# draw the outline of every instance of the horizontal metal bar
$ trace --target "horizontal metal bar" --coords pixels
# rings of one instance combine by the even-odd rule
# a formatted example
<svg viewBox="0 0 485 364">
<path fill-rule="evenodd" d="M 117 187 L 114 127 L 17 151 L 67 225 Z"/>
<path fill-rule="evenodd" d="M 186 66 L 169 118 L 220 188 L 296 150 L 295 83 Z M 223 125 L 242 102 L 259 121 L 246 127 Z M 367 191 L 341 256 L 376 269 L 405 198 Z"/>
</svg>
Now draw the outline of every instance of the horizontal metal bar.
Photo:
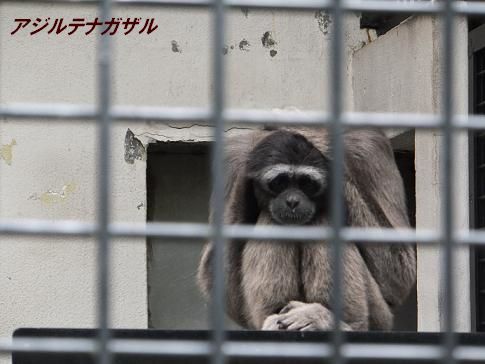
<svg viewBox="0 0 485 364">
<path fill-rule="evenodd" d="M 140 121 L 187 121 L 205 123 L 211 118 L 211 113 L 209 109 L 199 108 L 175 107 L 147 107 L 125 106 L 112 106 L 113 111 L 110 117 L 114 120 L 123 121 L 139 120 Z"/>
<path fill-rule="evenodd" d="M 465 115 L 455 116 L 452 121 L 452 127 L 457 129 L 468 130 L 466 129 L 473 130 L 480 130 L 485 129 L 485 115 L 473 114 L 475 115 Z"/>
<path fill-rule="evenodd" d="M 298 343 L 276 342 L 247 342 L 227 341 L 222 348 L 225 355 L 231 357 L 266 357 L 329 358 L 333 354 L 332 346 L 326 343 Z M 207 341 L 185 340 L 155 340 L 133 339 L 111 339 L 108 344 L 110 352 L 117 354 L 176 356 L 208 356 L 211 352 L 211 344 Z M 419 359 L 432 360 L 439 359 L 442 354 L 442 347 L 438 344 L 407 344 L 347 343 L 342 346 L 342 354 L 344 358 L 353 359 L 399 359 L 414 360 Z M 22 352 L 51 353 L 76 353 L 95 354 L 97 349 L 96 339 L 78 338 L 12 338 L 0 339 L 0 353 Z M 485 357 L 485 346 L 465 346 L 457 346 L 454 352 L 454 356 L 457 360 L 472 361 L 482 361 Z"/>
<path fill-rule="evenodd" d="M 438 232 L 430 230 L 399 229 L 381 228 L 346 227 L 342 229 L 341 235 L 343 240 L 348 242 L 369 243 L 396 244 L 413 244 L 417 242 L 424 244 L 428 244 L 439 243 L 442 239 Z"/>
<path fill-rule="evenodd" d="M 47 119 L 52 119 L 55 121 L 78 120 L 88 120 L 95 121 L 99 116 L 97 107 L 92 105 L 60 104 L 36 103 L 26 103 L 22 104 L 16 103 L 17 104 L 5 105 L 0 106 L 0 117 L 16 119 L 36 119 L 40 121 Z M 198 108 L 174 107 L 154 107 L 144 106 L 140 107 L 132 106 L 112 106 L 110 116 L 113 120 L 120 121 L 161 121 L 174 122 L 178 121 L 197 122 L 207 122 L 211 116 L 208 109 Z"/>
<path fill-rule="evenodd" d="M 341 2 L 342 10 L 348 12 L 398 13 L 415 14 L 439 14 L 443 8 L 441 3 L 424 1 L 418 2 L 412 2 L 385 0 L 350 0 Z M 316 9 L 331 9 L 333 5 L 333 1 L 325 0 L 226 0 L 225 5 L 229 7 L 245 7 L 269 9 L 315 10 Z M 113 5 L 126 6 L 164 6 L 187 7 L 208 7 L 212 4 L 211 0 L 112 0 Z M 452 8 L 455 13 L 459 15 L 485 15 L 485 4 L 482 2 L 468 2 L 464 1 L 454 3 Z M 0 2 L 6 2 L 13 3 L 17 2 L 28 3 L 67 4 L 77 4 L 98 5 L 100 0 L 0 0 Z"/>
<path fill-rule="evenodd" d="M 328 124 L 330 121 L 330 114 L 326 112 L 310 110 L 308 111 L 281 110 L 242 109 L 227 109 L 224 113 L 224 117 L 227 123 L 241 125 L 272 125 L 276 126 L 280 125 L 291 126 L 295 125 L 295 121 L 298 125 L 307 126 L 320 126 Z"/>
<path fill-rule="evenodd" d="M 110 235 L 118 238 L 155 237 L 170 239 L 208 239 L 211 235 L 211 225 L 195 223 L 179 223 L 150 222 L 146 223 L 114 223 L 109 226 Z M 0 235 L 41 236 L 60 236 L 83 237 L 95 236 L 97 229 L 96 224 L 72 220 L 61 220 L 55 221 L 36 219 L 1 219 L 0 224 Z M 305 241 L 320 241 L 330 238 L 331 231 L 328 227 L 282 226 L 226 225 L 223 231 L 225 236 L 231 239 L 283 240 L 288 241 L 300 240 Z M 342 239 L 349 242 L 370 243 L 399 243 L 412 244 L 417 242 L 431 244 L 439 242 L 441 238 L 438 232 L 430 230 L 347 227 L 342 230 Z M 456 233 L 455 238 L 458 243 L 465 245 L 485 245 L 485 230 L 463 230 Z"/>
<path fill-rule="evenodd" d="M 111 223 L 108 229 L 111 237 L 130 238 L 156 237 L 166 239 L 207 239 L 211 237 L 212 226 L 207 224 L 191 223 L 150 222 L 146 223 Z M 0 223 L 0 235 L 41 236 L 68 236 L 75 237 L 94 236 L 97 231 L 97 224 L 71 220 L 63 220 L 55 221 L 32 219 L 2 219 Z M 331 235 L 331 229 L 326 227 L 304 226 L 282 226 L 226 225 L 223 229 L 224 236 L 230 239 L 250 239 L 296 241 L 319 241 L 329 239 Z M 397 243 L 412 244 L 418 242 L 424 244 L 435 244 L 441 240 L 439 233 L 431 230 L 347 227 L 342 230 L 342 239 L 349 242 L 390 244 Z M 460 243 L 466 245 L 485 245 L 485 231 L 479 230 L 465 230 L 457 232 L 455 239 Z"/>
<path fill-rule="evenodd" d="M 289 125 L 319 126 L 326 125 L 331 121 L 329 113 L 311 110 L 305 111 L 278 110 L 242 109 L 227 109 L 224 114 L 224 118 L 229 124 L 264 125 Z M 179 122 L 183 123 L 194 122 L 208 125 L 211 115 L 210 110 L 203 108 L 164 107 L 126 106 L 114 106 L 110 118 L 119 121 L 127 122 L 144 121 L 154 121 L 175 123 Z M 95 107 L 88 105 L 54 104 L 32 104 L 16 104 L 0 106 L 0 118 L 27 119 L 32 121 L 50 119 L 54 121 L 75 120 L 94 120 L 98 117 Z M 439 115 L 432 114 L 402 113 L 347 112 L 342 115 L 342 123 L 349 127 L 376 127 L 434 129 L 440 127 L 441 119 Z M 485 129 L 485 115 L 455 115 L 453 122 L 456 129 Z"/>
<path fill-rule="evenodd" d="M 401 113 L 364 112 L 353 112 L 349 113 L 344 113 L 342 117 L 344 125 L 351 127 L 380 127 L 403 128 L 432 129 L 441 127 L 441 120 L 440 115 L 436 114 Z M 462 121 L 467 120 L 467 115 L 459 115 L 456 120 L 466 124 Z M 485 116 L 482 120 L 485 126 Z"/>
<path fill-rule="evenodd" d="M 462 15 L 466 15 L 470 16 L 477 15 L 484 15 L 485 13 L 485 3 L 482 1 L 454 1 L 452 4 L 452 10 L 456 13 Z"/>
<path fill-rule="evenodd" d="M 342 0 L 342 6 L 345 11 L 363 12 L 382 13 L 418 14 L 439 14 L 442 10 L 443 7 L 441 3 L 428 1 L 404 1 L 382 0 L 360 0 L 348 1 Z"/>
<path fill-rule="evenodd" d="M 8 105 L 0 105 L 0 118 L 31 119 L 75 120 L 85 120 L 83 119 L 94 120 L 97 116 L 96 107 L 92 105 L 66 104 L 60 103 L 51 104 L 49 103 L 15 103 Z"/>
<path fill-rule="evenodd" d="M 192 7 L 208 7 L 210 4 L 210 0 L 112 0 L 111 2 L 113 6 L 156 6 L 158 7 L 163 6 Z M 33 4 L 37 3 L 42 4 L 72 4 L 89 5 L 98 6 L 101 0 L 0 0 L 0 3 L 29 3 Z"/>
<path fill-rule="evenodd" d="M 96 225 L 92 223 L 88 223 L 74 220 L 60 220 L 54 221 L 39 219 L 0 219 L 0 235 L 10 235 L 33 236 L 37 235 L 46 236 L 54 236 L 52 235 L 77 237 L 92 236 L 96 233 Z"/>
</svg>

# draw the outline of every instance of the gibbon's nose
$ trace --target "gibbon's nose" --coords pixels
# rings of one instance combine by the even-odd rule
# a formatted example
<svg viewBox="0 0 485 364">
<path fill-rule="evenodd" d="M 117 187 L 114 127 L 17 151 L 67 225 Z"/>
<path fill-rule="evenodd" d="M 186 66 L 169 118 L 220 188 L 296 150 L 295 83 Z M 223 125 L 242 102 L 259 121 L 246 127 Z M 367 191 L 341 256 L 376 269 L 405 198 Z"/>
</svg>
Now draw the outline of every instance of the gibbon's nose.
<svg viewBox="0 0 485 364">
<path fill-rule="evenodd" d="M 297 198 L 293 197 L 289 197 L 286 199 L 286 203 L 289 208 L 292 209 L 296 208 L 299 204 L 299 200 Z"/>
</svg>

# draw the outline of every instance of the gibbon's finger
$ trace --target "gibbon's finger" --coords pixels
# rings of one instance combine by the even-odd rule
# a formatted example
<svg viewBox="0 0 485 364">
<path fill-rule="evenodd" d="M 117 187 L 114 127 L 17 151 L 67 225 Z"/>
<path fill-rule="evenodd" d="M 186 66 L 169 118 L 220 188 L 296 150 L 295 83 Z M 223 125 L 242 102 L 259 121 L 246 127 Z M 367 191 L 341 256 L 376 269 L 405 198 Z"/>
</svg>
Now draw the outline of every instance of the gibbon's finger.
<svg viewBox="0 0 485 364">
<path fill-rule="evenodd" d="M 309 323 L 309 324 L 301 328 L 300 331 L 316 331 L 318 330 L 316 326 L 312 323 Z"/>
<path fill-rule="evenodd" d="M 285 314 L 292 310 L 293 309 L 305 305 L 305 303 L 298 301 L 290 301 L 287 305 L 280 310 L 279 314 Z"/>
<path fill-rule="evenodd" d="M 284 330 L 284 329 L 280 321 L 280 316 L 276 314 L 273 315 L 269 316 L 265 319 L 265 320 L 261 329 L 267 331 L 271 331 Z"/>
<path fill-rule="evenodd" d="M 287 327 L 287 330 L 291 330 L 294 331 L 298 330 L 299 331 L 303 328 L 307 326 L 312 324 L 313 323 L 306 321 L 308 320 L 298 320 L 296 321 Z"/>
</svg>

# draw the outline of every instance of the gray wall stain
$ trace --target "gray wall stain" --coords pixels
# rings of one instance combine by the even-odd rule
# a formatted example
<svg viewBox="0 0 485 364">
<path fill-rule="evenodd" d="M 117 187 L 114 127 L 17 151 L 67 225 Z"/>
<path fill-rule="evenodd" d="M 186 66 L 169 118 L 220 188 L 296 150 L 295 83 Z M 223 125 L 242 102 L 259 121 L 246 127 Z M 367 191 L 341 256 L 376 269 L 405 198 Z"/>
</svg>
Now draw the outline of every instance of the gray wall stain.
<svg viewBox="0 0 485 364">
<path fill-rule="evenodd" d="M 177 41 L 173 40 L 171 42 L 171 46 L 172 52 L 177 53 L 182 53 L 182 51 Z"/>
<path fill-rule="evenodd" d="M 235 48 L 235 46 L 233 45 L 224 45 L 223 49 L 222 50 L 223 55 L 227 55 L 228 54 L 230 50 L 234 50 Z M 244 39 L 240 42 L 239 47 L 240 49 L 245 51 L 249 51 L 249 49 L 243 49 L 241 48 L 241 44 L 243 41 L 247 42 L 247 47 L 251 46 L 250 45 L 249 42 Z M 244 43 L 243 46 L 245 47 Z"/>
<path fill-rule="evenodd" d="M 242 39 L 239 44 L 239 48 L 242 52 L 243 51 L 249 52 L 250 43 L 245 39 Z"/>
<path fill-rule="evenodd" d="M 261 39 L 262 44 L 264 48 L 270 49 L 270 55 L 271 57 L 275 57 L 277 53 L 278 52 L 274 49 L 277 43 L 275 39 L 274 38 L 273 32 L 269 31 L 266 31 L 263 35 Z"/>
<path fill-rule="evenodd" d="M 126 162 L 133 165 L 135 160 L 145 160 L 146 156 L 146 150 L 143 144 L 140 140 L 136 138 L 133 132 L 129 129 L 128 129 L 125 136 L 125 155 L 124 157 Z"/>
<path fill-rule="evenodd" d="M 243 13 L 246 18 L 248 18 L 249 12 L 249 8 L 247 7 L 242 7 L 240 8 L 242 13 Z"/>
<path fill-rule="evenodd" d="M 319 28 L 323 35 L 327 35 L 329 32 L 330 25 L 332 22 L 330 15 L 326 12 L 322 10 L 320 10 L 315 12 L 315 19 L 317 19 L 317 21 Z"/>
<path fill-rule="evenodd" d="M 277 43 L 274 39 L 273 34 L 274 33 L 270 31 L 266 31 L 263 35 L 261 39 L 263 47 L 268 48 L 273 48 Z"/>
</svg>

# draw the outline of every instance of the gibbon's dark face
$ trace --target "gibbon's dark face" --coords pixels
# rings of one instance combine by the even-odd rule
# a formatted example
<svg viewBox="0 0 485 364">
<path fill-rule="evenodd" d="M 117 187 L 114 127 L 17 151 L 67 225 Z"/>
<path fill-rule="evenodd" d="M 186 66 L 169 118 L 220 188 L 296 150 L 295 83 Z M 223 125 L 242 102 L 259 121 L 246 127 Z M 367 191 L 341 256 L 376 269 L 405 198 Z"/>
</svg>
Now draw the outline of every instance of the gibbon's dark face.
<svg viewBox="0 0 485 364">
<path fill-rule="evenodd" d="M 303 225 L 311 223 L 318 216 L 322 214 L 327 187 L 327 178 L 328 162 L 321 152 L 317 149 L 302 135 L 281 130 L 271 134 L 260 142 L 252 151 L 248 160 L 248 168 L 249 176 L 253 182 L 254 189 L 259 208 L 268 212 L 275 223 L 289 225 Z"/>
</svg>

